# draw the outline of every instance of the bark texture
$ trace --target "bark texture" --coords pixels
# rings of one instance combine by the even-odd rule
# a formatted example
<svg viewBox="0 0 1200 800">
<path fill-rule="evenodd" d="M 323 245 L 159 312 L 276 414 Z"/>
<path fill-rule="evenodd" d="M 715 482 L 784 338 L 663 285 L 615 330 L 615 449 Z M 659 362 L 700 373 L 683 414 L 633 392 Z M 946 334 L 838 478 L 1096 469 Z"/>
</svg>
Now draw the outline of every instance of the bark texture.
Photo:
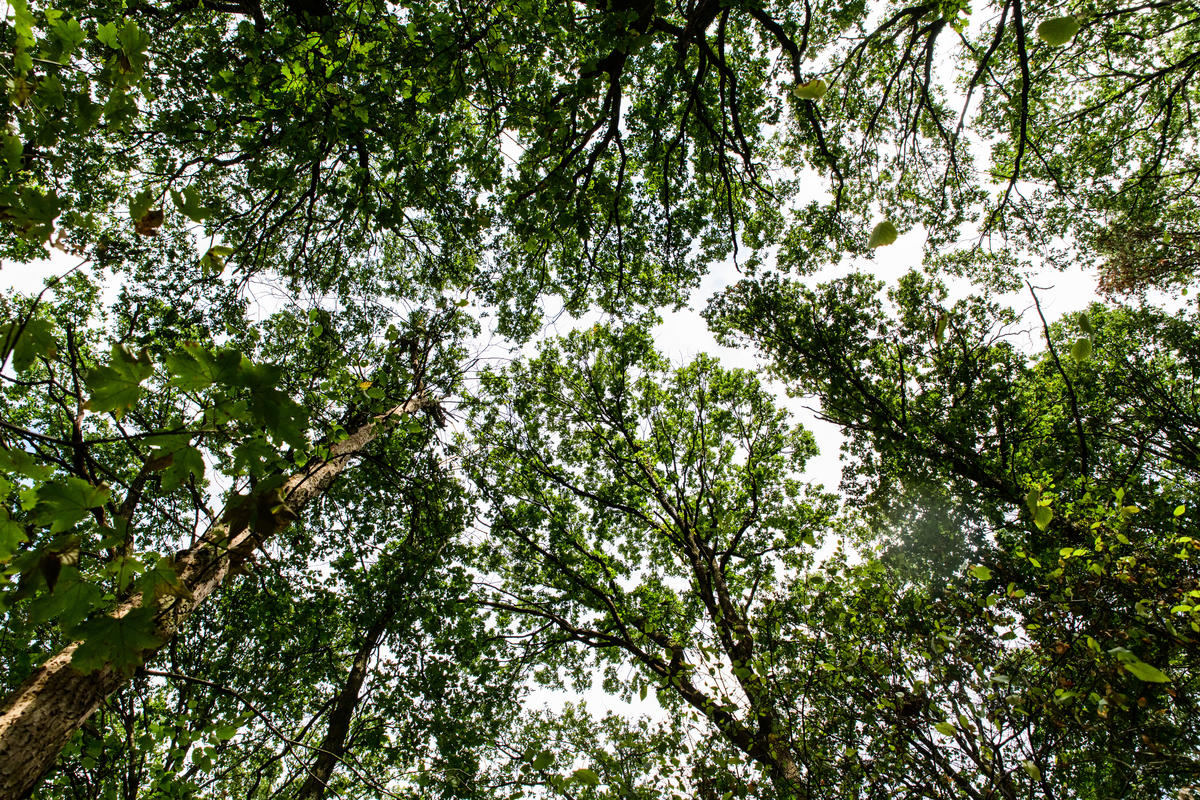
<svg viewBox="0 0 1200 800">
<path fill-rule="evenodd" d="M 18 800 L 28 795 L 51 766 L 63 747 L 106 697 L 129 680 L 130 673 L 108 666 L 86 675 L 70 666 L 79 642 L 71 643 L 48 660 L 0 704 L 0 800 Z M 168 596 L 157 600 L 156 633 L 160 644 L 139 653 L 143 662 L 165 645 L 194 610 L 225 583 L 261 545 L 285 527 L 294 516 L 283 518 L 257 506 L 256 498 L 237 498 L 228 505 L 219 523 L 210 528 L 193 547 L 177 556 L 176 569 L 189 597 Z M 424 395 L 418 395 L 361 426 L 344 440 L 332 446 L 328 458 L 311 461 L 305 468 L 289 476 L 282 486 L 282 498 L 294 514 L 322 494 L 364 449 L 396 420 L 432 404 Z M 124 601 L 110 614 L 119 619 L 143 607 L 140 596 Z"/>
</svg>

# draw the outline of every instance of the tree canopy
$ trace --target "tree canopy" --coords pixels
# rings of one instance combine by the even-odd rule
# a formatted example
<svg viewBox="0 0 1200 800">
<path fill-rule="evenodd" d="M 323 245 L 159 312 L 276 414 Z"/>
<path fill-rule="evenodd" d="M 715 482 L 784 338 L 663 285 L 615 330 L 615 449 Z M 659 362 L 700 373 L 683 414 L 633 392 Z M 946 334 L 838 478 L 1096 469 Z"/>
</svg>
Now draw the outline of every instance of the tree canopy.
<svg viewBox="0 0 1200 800">
<path fill-rule="evenodd" d="M 0 149 L 0 275 L 40 269 L 47 288 L 0 298 L 0 798 L 779 798 L 1180 797 L 1200 780 L 1200 541 L 1193 522 L 1200 503 L 1200 320 L 1190 294 L 1197 281 L 1196 99 L 1200 11 L 1190 2 L 618 0 L 385 3 L 372 0 L 10 0 L 0 38 L 5 80 Z M 754 354 L 761 371 L 732 368 L 716 353 L 663 353 L 652 331 L 691 302 L 722 346 Z M 843 432 L 841 481 L 812 473 L 817 440 L 785 393 Z M 1100 292 L 1053 316 L 1035 277 L 1050 269 L 1090 274 Z M 873 268 L 904 245 L 903 276 L 885 282 Z M 539 689 L 573 698 L 538 708 Z"/>
</svg>

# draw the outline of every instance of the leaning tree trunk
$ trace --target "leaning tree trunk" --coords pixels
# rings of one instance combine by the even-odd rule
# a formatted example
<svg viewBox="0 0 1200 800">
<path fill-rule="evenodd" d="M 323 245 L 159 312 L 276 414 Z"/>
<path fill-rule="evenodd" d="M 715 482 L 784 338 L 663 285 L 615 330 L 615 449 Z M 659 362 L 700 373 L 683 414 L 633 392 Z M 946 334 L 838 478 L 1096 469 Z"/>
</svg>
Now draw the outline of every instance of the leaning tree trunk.
<svg viewBox="0 0 1200 800">
<path fill-rule="evenodd" d="M 128 681 L 129 673 L 110 664 L 86 675 L 70 666 L 80 642 L 73 642 L 49 659 L 0 704 L 0 800 L 17 800 L 29 794 L 72 736 L 108 695 Z M 143 662 L 168 642 L 189 615 L 242 566 L 255 550 L 285 526 L 290 519 L 240 498 L 230 503 L 224 514 L 193 547 L 178 555 L 176 561 L 179 579 L 186 592 L 159 599 L 155 620 L 158 645 L 144 650 L 138 655 Z M 316 459 L 286 479 L 281 493 L 287 508 L 296 513 L 322 494 L 364 449 L 396 420 L 431 404 L 423 395 L 418 395 L 355 430 L 349 437 L 331 447 L 328 458 Z M 143 607 L 141 597 L 126 600 L 110 613 L 119 620 Z"/>
<path fill-rule="evenodd" d="M 354 656 L 347 678 L 340 691 L 330 716 L 326 734 L 317 752 L 317 759 L 307 771 L 307 777 L 296 795 L 296 800 L 321 800 L 325 796 L 328 784 L 335 768 L 345 755 L 347 739 L 352 719 L 359 702 L 361 690 L 367 674 L 371 659 L 380 642 L 389 620 L 385 615 L 365 633 L 360 646 Z"/>
</svg>

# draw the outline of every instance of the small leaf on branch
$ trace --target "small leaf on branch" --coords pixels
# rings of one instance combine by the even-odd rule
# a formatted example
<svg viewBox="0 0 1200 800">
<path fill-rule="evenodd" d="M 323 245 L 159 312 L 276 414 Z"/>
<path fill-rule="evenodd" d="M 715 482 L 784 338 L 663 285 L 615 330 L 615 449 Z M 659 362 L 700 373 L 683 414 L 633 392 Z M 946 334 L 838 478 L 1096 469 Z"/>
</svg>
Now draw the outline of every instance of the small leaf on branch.
<svg viewBox="0 0 1200 800">
<path fill-rule="evenodd" d="M 1046 506 L 1039 506 L 1034 515 L 1034 521 L 1039 530 L 1045 531 L 1054 517 L 1052 509 Z"/>
<path fill-rule="evenodd" d="M 1041 491 L 1039 488 L 1035 487 L 1029 490 L 1025 497 L 1025 500 L 1027 507 L 1032 515 L 1036 515 L 1040 503 Z"/>
<path fill-rule="evenodd" d="M 936 344 L 940 347 L 944 342 L 949 320 L 949 316 L 945 311 L 941 311 L 938 316 L 935 326 L 934 336 Z"/>
<path fill-rule="evenodd" d="M 573 779 L 578 783 L 589 786 L 595 786 L 599 784 L 599 776 L 595 771 L 585 768 L 574 770 Z"/>
<path fill-rule="evenodd" d="M 800 99 L 811 100 L 818 100 L 826 94 L 829 88 L 826 82 L 820 78 L 814 79 L 797 85 L 793 88 L 792 92 L 794 96 Z"/>
<path fill-rule="evenodd" d="M 201 259 L 201 265 L 203 274 L 207 277 L 219 275 L 225 268 L 226 259 L 236 251 L 234 249 L 226 246 L 215 245 L 209 249 Z"/>
<path fill-rule="evenodd" d="M 1162 683 L 1169 682 L 1169 677 L 1164 673 L 1155 667 L 1140 660 L 1135 659 L 1124 663 L 1124 668 L 1137 678 L 1145 682 Z"/>
<path fill-rule="evenodd" d="M 1072 40 L 1080 28 L 1080 22 L 1073 16 L 1063 16 L 1046 20 L 1037 27 L 1037 35 L 1046 43 L 1051 46 L 1061 46 Z"/>
<path fill-rule="evenodd" d="M 898 231 L 894 224 L 889 220 L 884 220 L 876 225 L 871 232 L 868 242 L 868 248 L 874 248 L 889 245 L 895 242 L 898 237 Z"/>
<path fill-rule="evenodd" d="M 172 189 L 171 194 L 172 200 L 178 210 L 194 222 L 201 222 L 212 215 L 212 209 L 203 205 L 196 190 L 192 187 L 185 187 L 182 192 Z"/>
</svg>

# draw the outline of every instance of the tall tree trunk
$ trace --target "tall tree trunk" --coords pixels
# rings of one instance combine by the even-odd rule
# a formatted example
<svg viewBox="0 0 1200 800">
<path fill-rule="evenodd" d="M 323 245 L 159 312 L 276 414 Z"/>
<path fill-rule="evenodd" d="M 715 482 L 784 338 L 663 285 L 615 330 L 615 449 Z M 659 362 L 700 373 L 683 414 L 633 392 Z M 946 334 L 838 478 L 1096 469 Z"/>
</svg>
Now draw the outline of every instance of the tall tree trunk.
<svg viewBox="0 0 1200 800">
<path fill-rule="evenodd" d="M 17 800 L 29 794 L 72 736 L 109 694 L 123 685 L 131 675 L 110 664 L 86 675 L 70 666 L 80 642 L 73 642 L 49 659 L 0 704 L 0 800 Z M 227 580 L 263 543 L 285 527 L 287 520 L 265 508 L 259 509 L 243 498 L 231 502 L 220 519 L 193 547 L 177 556 L 177 570 L 188 597 L 169 596 L 159 599 L 155 621 L 158 644 L 137 654 L 143 662 L 165 645 L 191 613 Z M 423 392 L 356 429 L 349 437 L 331 447 L 328 458 L 313 461 L 286 479 L 282 491 L 287 506 L 296 513 L 322 494 L 362 451 L 394 422 L 431 404 Z M 140 596 L 123 601 L 110 615 L 119 620 L 143 607 Z"/>
<path fill-rule="evenodd" d="M 346 751 L 346 742 L 350 726 L 371 659 L 387 626 L 389 615 L 385 615 L 365 633 L 352 662 L 350 671 L 342 687 L 330 716 L 326 734 L 321 743 L 316 760 L 308 769 L 307 777 L 296 795 L 297 800 L 320 800 L 325 796 L 327 785 L 335 767 Z"/>
</svg>

